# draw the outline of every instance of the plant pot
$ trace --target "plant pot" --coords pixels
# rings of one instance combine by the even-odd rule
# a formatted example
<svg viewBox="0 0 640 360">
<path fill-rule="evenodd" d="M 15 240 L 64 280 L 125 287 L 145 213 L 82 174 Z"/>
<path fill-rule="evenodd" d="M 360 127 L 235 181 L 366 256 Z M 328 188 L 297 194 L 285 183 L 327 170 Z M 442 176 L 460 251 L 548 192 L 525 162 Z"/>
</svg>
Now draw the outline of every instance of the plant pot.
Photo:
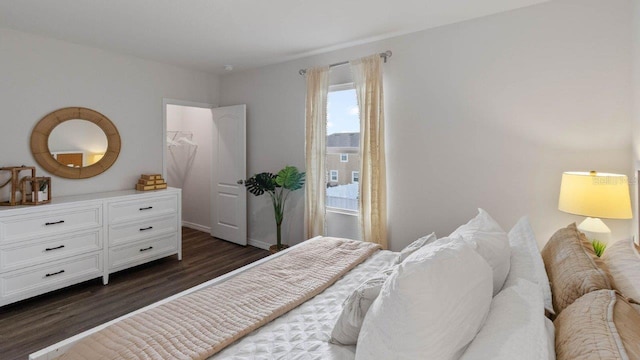
<svg viewBox="0 0 640 360">
<path fill-rule="evenodd" d="M 38 191 L 37 194 L 38 202 L 48 201 L 48 192 L 46 191 Z M 35 192 L 32 192 L 32 199 L 35 199 Z"/>
<path fill-rule="evenodd" d="M 271 246 L 270 246 L 269 250 L 271 254 L 274 254 L 285 249 L 289 247 L 289 245 L 282 244 L 279 249 L 276 244 Z"/>
</svg>

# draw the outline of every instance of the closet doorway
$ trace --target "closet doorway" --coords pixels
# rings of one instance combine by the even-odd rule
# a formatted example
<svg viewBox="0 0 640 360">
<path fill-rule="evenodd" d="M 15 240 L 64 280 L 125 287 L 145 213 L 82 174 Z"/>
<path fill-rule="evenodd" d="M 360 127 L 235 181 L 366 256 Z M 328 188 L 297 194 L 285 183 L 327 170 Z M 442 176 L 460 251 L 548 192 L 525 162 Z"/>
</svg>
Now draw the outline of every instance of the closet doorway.
<svg viewBox="0 0 640 360">
<path fill-rule="evenodd" d="M 183 226 L 206 232 L 218 238 L 243 245 L 247 245 L 246 230 L 246 192 L 243 182 L 246 177 L 246 110 L 244 105 L 217 108 L 210 104 L 199 103 L 177 100 L 163 99 L 164 123 L 164 142 L 163 173 L 169 186 L 182 189 L 182 206 Z"/>
</svg>

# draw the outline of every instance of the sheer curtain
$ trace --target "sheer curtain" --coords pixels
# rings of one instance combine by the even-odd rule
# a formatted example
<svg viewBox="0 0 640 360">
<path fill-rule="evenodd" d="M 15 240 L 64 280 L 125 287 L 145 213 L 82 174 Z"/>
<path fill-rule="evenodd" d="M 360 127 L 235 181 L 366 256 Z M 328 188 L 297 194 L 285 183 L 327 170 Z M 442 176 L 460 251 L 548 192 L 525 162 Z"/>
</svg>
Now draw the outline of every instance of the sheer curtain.
<svg viewBox="0 0 640 360">
<path fill-rule="evenodd" d="M 371 56 L 356 60 L 350 62 L 357 95 L 360 114 L 361 130 L 361 139 L 360 143 L 361 157 L 359 187 L 359 218 L 361 234 L 364 241 L 380 244 L 385 250 L 387 246 L 386 175 L 384 129 L 383 83 L 382 76 L 382 60 L 379 53 Z"/>
<path fill-rule="evenodd" d="M 308 69 L 306 73 L 307 86 L 306 91 L 306 173 L 305 196 L 305 235 L 307 239 L 316 236 L 325 234 L 325 208 L 326 188 L 325 169 L 327 101 L 329 82 L 329 66 Z"/>
</svg>

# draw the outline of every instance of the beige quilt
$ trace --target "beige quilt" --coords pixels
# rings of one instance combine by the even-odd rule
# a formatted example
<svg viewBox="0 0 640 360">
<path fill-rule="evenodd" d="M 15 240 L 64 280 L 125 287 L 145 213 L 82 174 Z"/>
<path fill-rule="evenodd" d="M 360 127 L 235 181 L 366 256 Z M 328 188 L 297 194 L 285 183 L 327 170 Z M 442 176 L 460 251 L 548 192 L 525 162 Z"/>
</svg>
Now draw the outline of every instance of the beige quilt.
<svg viewBox="0 0 640 360">
<path fill-rule="evenodd" d="M 321 292 L 381 247 L 377 245 L 359 241 L 326 237 L 307 241 L 279 257 L 248 270 L 222 283 L 195 292 L 118 322 L 81 340 L 58 359 L 206 359 L 241 337 L 303 303 Z"/>
<path fill-rule="evenodd" d="M 586 294 L 567 307 L 557 318 L 554 322 L 556 333 L 556 356 L 558 360 L 635 360 L 640 359 L 640 316 L 623 297 L 610 290 L 600 290 Z"/>
<path fill-rule="evenodd" d="M 602 289 L 611 289 L 609 278 L 603 269 L 605 265 L 601 259 L 596 256 L 593 247 L 583 234 L 578 230 L 575 223 L 557 231 L 545 246 L 541 253 L 551 285 L 553 304 L 556 314 L 560 314 L 566 307 L 585 294 Z"/>
</svg>

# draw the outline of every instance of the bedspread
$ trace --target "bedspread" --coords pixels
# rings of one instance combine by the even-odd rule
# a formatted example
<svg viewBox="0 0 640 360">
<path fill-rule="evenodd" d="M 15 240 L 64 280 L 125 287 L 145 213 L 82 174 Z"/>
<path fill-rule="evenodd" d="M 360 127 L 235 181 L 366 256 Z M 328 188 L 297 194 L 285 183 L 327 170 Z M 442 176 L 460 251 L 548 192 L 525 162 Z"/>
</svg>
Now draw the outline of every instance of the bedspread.
<svg viewBox="0 0 640 360">
<path fill-rule="evenodd" d="M 337 345 L 329 342 L 333 327 L 342 310 L 342 305 L 344 301 L 359 285 L 379 272 L 392 266 L 398 257 L 398 253 L 383 250 L 376 253 L 349 272 L 325 291 L 289 312 L 238 340 L 210 358 L 212 360 L 353 360 L 355 357 L 356 345 Z"/>
<path fill-rule="evenodd" d="M 220 284 L 203 289 L 120 321 L 81 340 L 59 358 L 63 359 L 205 359 L 245 335 L 303 303 L 323 291 L 351 269 L 366 259 L 380 248 L 376 245 L 359 241 L 326 237 L 308 241 L 279 257 L 244 272 Z"/>
</svg>

